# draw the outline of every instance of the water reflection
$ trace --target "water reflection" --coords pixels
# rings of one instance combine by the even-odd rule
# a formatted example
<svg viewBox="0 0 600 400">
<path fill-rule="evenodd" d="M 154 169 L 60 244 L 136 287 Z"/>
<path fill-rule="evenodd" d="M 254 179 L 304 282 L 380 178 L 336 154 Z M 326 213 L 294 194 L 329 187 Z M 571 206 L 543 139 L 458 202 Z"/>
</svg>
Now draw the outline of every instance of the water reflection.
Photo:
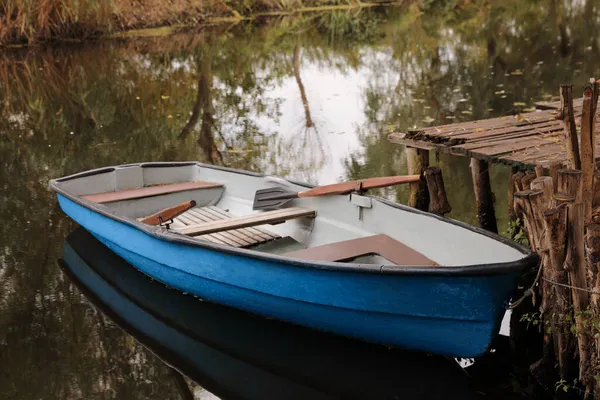
<svg viewBox="0 0 600 400">
<path fill-rule="evenodd" d="M 0 55 L 0 183 L 2 188 L 0 218 L 0 312 L 0 398 L 29 397 L 61 398 L 102 391 L 109 380 L 117 392 L 154 398 L 173 387 L 144 386 L 146 381 L 124 379 L 131 375 L 161 377 L 167 372 L 123 335 L 119 335 L 73 291 L 54 265 L 72 223 L 60 212 L 45 183 L 51 178 L 105 165 L 144 161 L 199 160 L 325 184 L 341 179 L 407 173 L 404 148 L 387 144 L 390 129 L 405 130 L 417 126 L 512 114 L 556 95 L 559 83 L 572 82 L 576 88 L 592 76 L 598 76 L 600 12 L 592 0 L 554 0 L 531 2 L 506 0 L 482 9 L 472 2 L 459 8 L 436 6 L 422 11 L 416 8 L 391 8 L 290 16 L 175 36 L 3 51 Z M 454 217 L 475 224 L 471 178 L 467 159 L 432 156 L 432 164 L 442 165 Z M 506 227 L 506 167 L 491 168 L 500 228 Z M 405 202 L 408 196 L 406 188 L 380 190 L 379 194 Z M 118 361 L 129 357 L 143 357 L 133 368 Z"/>
<path fill-rule="evenodd" d="M 180 293 L 146 277 L 109 250 L 80 227 L 67 238 L 63 254 L 63 270 L 90 300 L 121 327 L 170 364 L 218 396 L 224 398 L 265 399 L 378 398 L 428 399 L 448 398 L 448 394 L 462 398 L 479 398 L 478 394 L 470 390 L 467 376 L 452 359 L 372 345 L 266 319 L 203 301 Z"/>
</svg>

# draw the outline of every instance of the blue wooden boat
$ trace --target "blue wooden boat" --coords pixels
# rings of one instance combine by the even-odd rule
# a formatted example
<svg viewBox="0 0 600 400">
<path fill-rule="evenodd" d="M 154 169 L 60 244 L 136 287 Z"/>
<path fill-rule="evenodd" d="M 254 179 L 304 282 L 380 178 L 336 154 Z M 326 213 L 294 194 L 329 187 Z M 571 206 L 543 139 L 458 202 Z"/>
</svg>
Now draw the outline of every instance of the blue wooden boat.
<svg viewBox="0 0 600 400">
<path fill-rule="evenodd" d="M 300 192 L 311 186 L 278 178 L 192 162 L 131 164 L 88 171 L 50 181 L 63 211 L 116 253 L 146 274 L 168 285 L 211 301 L 268 317 L 368 341 L 452 356 L 473 357 L 484 353 L 497 333 L 508 302 L 514 291 L 521 269 L 537 264 L 537 257 L 526 249 L 508 240 L 471 226 L 399 205 L 384 199 L 356 193 L 317 197 L 297 198 L 277 209 L 268 211 L 253 211 L 255 191 L 278 187 Z M 141 222 L 147 216 L 185 201 L 193 201 L 196 207 L 157 226 Z"/>
<path fill-rule="evenodd" d="M 145 276 L 80 227 L 66 238 L 60 265 L 63 271 L 91 302 L 120 327 L 139 341 L 168 364 L 221 398 L 254 399 L 396 399 L 447 399 L 450 394 L 459 399 L 484 398 L 474 388 L 468 377 L 475 365 L 468 368 L 466 375 L 453 358 L 397 349 L 392 349 L 269 319 L 185 295 Z"/>
</svg>

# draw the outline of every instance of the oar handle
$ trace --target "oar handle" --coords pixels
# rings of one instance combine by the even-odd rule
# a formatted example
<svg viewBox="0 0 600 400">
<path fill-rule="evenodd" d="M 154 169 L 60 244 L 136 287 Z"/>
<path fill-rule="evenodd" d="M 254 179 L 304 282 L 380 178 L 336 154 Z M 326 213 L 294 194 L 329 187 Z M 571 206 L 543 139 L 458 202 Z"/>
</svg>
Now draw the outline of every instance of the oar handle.
<svg viewBox="0 0 600 400">
<path fill-rule="evenodd" d="M 298 193 L 297 197 L 311 197 L 334 194 L 343 194 L 363 190 L 384 187 L 401 184 L 410 183 L 415 183 L 421 181 L 421 175 L 406 175 L 404 176 L 395 176 L 379 177 L 340 183 L 322 186 Z"/>
<path fill-rule="evenodd" d="M 196 206 L 196 202 L 193 200 L 191 200 L 172 207 L 167 208 L 160 211 L 152 215 L 139 220 L 140 222 L 151 225 L 158 225 L 162 223 L 170 220 L 174 218 L 188 210 Z"/>
</svg>

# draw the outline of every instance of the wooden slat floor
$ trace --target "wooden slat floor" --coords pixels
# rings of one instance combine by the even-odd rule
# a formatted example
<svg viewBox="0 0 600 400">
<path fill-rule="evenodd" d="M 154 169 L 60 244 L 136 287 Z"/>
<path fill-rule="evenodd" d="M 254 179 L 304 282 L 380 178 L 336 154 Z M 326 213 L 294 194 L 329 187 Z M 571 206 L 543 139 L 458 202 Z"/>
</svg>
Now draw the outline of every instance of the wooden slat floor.
<svg viewBox="0 0 600 400">
<path fill-rule="evenodd" d="M 195 236 L 195 238 L 200 240 L 242 248 L 251 246 L 263 243 L 280 238 L 280 236 L 260 227 L 251 227 L 247 228 L 235 229 L 209 234 Z M 189 210 L 174 219 L 171 228 L 177 230 L 190 226 L 233 218 L 234 216 L 226 211 L 214 206 L 198 207 Z"/>
<path fill-rule="evenodd" d="M 565 138 L 563 134 L 563 122 L 555 119 L 561 102 L 546 102 L 537 104 L 542 110 L 510 116 L 424 128 L 401 133 L 392 133 L 389 137 L 389 141 L 412 147 L 438 151 L 456 155 L 461 155 L 490 162 L 499 162 L 511 165 L 520 165 L 528 167 L 542 166 L 547 167 L 556 164 L 564 164 L 567 158 Z M 582 100 L 574 100 L 575 117 L 578 129 L 581 121 Z M 596 154 L 600 154 L 600 141 L 596 140 Z M 600 133 L 600 123 L 595 131 Z"/>
</svg>

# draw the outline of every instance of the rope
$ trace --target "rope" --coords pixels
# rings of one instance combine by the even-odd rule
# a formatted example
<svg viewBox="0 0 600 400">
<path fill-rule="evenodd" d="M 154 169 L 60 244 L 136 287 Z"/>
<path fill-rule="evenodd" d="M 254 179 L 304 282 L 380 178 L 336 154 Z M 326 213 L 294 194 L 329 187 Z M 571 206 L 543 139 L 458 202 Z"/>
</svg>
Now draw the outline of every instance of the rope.
<svg viewBox="0 0 600 400">
<path fill-rule="evenodd" d="M 545 281 L 555 285 L 563 287 L 582 291 L 587 292 L 593 294 L 600 295 L 600 292 L 570 285 L 557 282 L 554 281 L 549 279 L 543 278 L 541 278 Z"/>
<path fill-rule="evenodd" d="M 532 285 L 525 292 L 521 298 L 514 302 L 509 305 L 508 309 L 512 310 L 513 309 L 517 307 L 527 298 L 531 296 L 533 297 L 532 302 L 535 306 L 535 292 L 533 288 L 535 287 L 541 276 L 542 267 L 541 269 L 541 266 L 538 270 L 536 277 Z"/>
</svg>

